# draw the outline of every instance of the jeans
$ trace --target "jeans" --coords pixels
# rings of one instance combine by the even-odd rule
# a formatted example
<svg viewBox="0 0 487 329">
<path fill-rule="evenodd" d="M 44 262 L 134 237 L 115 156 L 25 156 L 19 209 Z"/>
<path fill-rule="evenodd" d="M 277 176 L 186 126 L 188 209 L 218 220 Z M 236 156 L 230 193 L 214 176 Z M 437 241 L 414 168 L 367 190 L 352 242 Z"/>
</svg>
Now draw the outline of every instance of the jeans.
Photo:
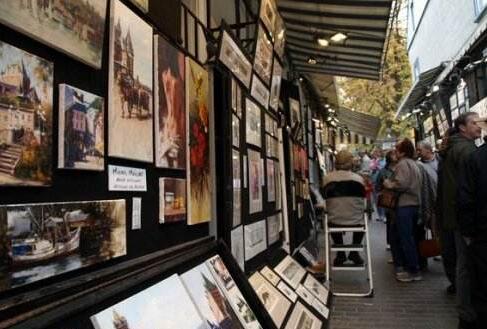
<svg viewBox="0 0 487 329">
<path fill-rule="evenodd" d="M 415 235 L 416 224 L 418 219 L 418 206 L 406 206 L 396 208 L 396 217 L 394 222 L 391 226 L 391 234 L 390 238 L 391 242 L 391 250 L 395 267 L 398 268 L 402 267 L 411 274 L 416 274 L 419 270 L 418 253 Z"/>
<path fill-rule="evenodd" d="M 457 257 L 456 287 L 457 295 L 457 308 L 460 318 L 468 322 L 472 322 L 476 321 L 476 313 L 472 306 L 472 295 L 469 265 L 469 251 L 464 239 L 458 231 L 454 231 Z"/>
<path fill-rule="evenodd" d="M 451 284 L 456 286 L 456 253 L 455 238 L 454 231 L 446 230 L 441 230 L 440 232 L 441 252 L 442 260 L 445 273 L 448 279 Z"/>
</svg>

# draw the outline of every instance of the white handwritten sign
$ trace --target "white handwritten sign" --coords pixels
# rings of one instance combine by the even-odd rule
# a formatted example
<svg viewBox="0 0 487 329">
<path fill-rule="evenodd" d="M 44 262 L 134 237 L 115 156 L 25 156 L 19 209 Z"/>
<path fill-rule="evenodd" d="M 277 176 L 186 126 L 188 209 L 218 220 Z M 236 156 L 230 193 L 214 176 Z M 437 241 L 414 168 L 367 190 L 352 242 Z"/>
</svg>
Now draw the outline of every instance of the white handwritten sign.
<svg viewBox="0 0 487 329">
<path fill-rule="evenodd" d="M 144 169 L 135 168 L 120 166 L 108 165 L 109 177 L 109 191 L 147 191 L 146 170 Z"/>
</svg>

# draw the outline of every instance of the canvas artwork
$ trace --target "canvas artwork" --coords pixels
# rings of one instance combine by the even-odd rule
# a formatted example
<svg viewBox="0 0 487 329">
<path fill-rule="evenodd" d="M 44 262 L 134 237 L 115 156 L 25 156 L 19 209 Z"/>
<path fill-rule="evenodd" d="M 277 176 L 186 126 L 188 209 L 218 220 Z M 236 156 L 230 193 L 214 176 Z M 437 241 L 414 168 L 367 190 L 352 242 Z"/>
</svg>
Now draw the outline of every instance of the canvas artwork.
<svg viewBox="0 0 487 329">
<path fill-rule="evenodd" d="M 255 55 L 254 62 L 254 69 L 261 79 L 268 85 L 270 81 L 271 77 L 272 68 L 273 52 L 273 46 L 267 35 L 261 25 L 259 23 L 257 38 Z"/>
<path fill-rule="evenodd" d="M 260 253 L 266 250 L 267 246 L 266 236 L 267 238 L 266 229 L 266 223 L 265 219 L 260 221 L 252 224 L 245 225 L 244 229 L 245 247 L 245 260 L 247 261 L 251 259 Z"/>
<path fill-rule="evenodd" d="M 104 99 L 98 96 L 71 86 L 62 83 L 59 87 L 59 127 L 58 132 L 59 136 L 58 143 L 58 168 L 67 169 L 94 170 L 104 171 Z"/>
<path fill-rule="evenodd" d="M 234 114 L 232 114 L 232 145 L 238 148 L 240 143 L 240 121 L 236 115 Z"/>
<path fill-rule="evenodd" d="M 284 55 L 285 43 L 286 39 L 285 30 L 285 25 L 283 20 L 281 16 L 277 14 L 275 22 L 274 35 L 274 49 L 275 53 L 279 56 L 280 59 L 283 59 Z"/>
<path fill-rule="evenodd" d="M 95 329 L 117 329 L 122 328 L 155 329 L 175 328 L 186 329 L 207 329 L 207 325 L 203 320 L 177 274 L 175 274 L 170 277 L 104 310 L 94 315 L 90 318 Z"/>
<path fill-rule="evenodd" d="M 260 270 L 260 274 L 262 274 L 271 284 L 275 286 L 279 283 L 280 279 L 278 275 L 267 266 L 266 266 Z"/>
<path fill-rule="evenodd" d="M 0 41 L 0 185 L 45 186 L 51 184 L 52 168 L 52 117 L 53 95 L 53 73 L 54 67 L 52 63 L 8 44 Z M 0 1 L 2 4 L 6 1 Z"/>
<path fill-rule="evenodd" d="M 279 241 L 280 235 L 280 219 L 278 215 L 275 215 L 268 217 L 267 222 L 268 220 L 268 241 L 269 245 L 270 245 L 278 241 Z"/>
<path fill-rule="evenodd" d="M 246 97 L 246 142 L 253 145 L 260 147 L 262 142 L 261 139 L 261 111 L 260 107 L 253 102 L 253 101 Z"/>
<path fill-rule="evenodd" d="M 315 278 L 315 277 L 308 273 L 305 280 L 304 285 L 318 300 L 325 304 L 328 302 L 329 290 Z"/>
<path fill-rule="evenodd" d="M 280 328 L 290 307 L 291 307 L 291 302 L 286 298 L 271 284 L 258 272 L 256 272 L 249 278 L 249 282 L 267 311 L 271 317 L 277 328 Z"/>
<path fill-rule="evenodd" d="M 210 172 L 210 154 L 209 131 L 209 109 L 208 104 L 209 82 L 208 72 L 193 60 L 187 57 L 186 60 L 186 81 L 187 133 L 189 145 L 187 150 L 188 204 L 188 224 L 191 225 L 211 221 L 211 195 L 212 190 Z"/>
<path fill-rule="evenodd" d="M 4 264 L 0 277 L 0 290 L 4 290 L 27 284 L 114 258 L 126 254 L 126 223 L 125 200 L 110 200 L 106 201 L 97 201 L 30 204 L 0 206 L 0 263 Z"/>
<path fill-rule="evenodd" d="M 262 0 L 261 2 L 260 15 L 259 15 L 262 21 L 267 29 L 270 33 L 272 35 L 274 34 L 275 22 L 276 18 L 278 15 L 277 9 L 274 0 Z"/>
<path fill-rule="evenodd" d="M 184 54 L 174 47 L 160 35 L 154 35 L 154 66 L 155 84 L 154 88 L 155 102 L 155 162 L 157 167 L 176 169 L 186 169 L 186 124 L 185 101 L 185 61 Z"/>
<path fill-rule="evenodd" d="M 109 100 L 108 104 L 109 156 L 147 162 L 153 162 L 153 113 L 152 109 L 153 97 L 153 70 L 152 43 L 153 39 L 152 28 L 133 12 L 118 0 L 112 0 L 111 11 L 111 24 L 109 74 Z"/>
<path fill-rule="evenodd" d="M 243 226 L 239 226 L 231 231 L 231 252 L 233 256 L 239 265 L 242 271 L 245 271 L 244 248 Z"/>
<path fill-rule="evenodd" d="M 275 202 L 276 198 L 275 185 L 275 173 L 274 160 L 270 159 L 266 159 L 266 163 L 267 187 L 267 201 L 270 202 Z"/>
<path fill-rule="evenodd" d="M 254 150 L 248 149 L 248 159 L 249 187 L 249 213 L 254 213 L 262 211 L 262 189 L 261 182 L 263 174 L 262 170 L 260 153 Z"/>
<path fill-rule="evenodd" d="M 219 60 L 247 87 L 249 89 L 252 72 L 252 65 L 248 58 L 245 55 L 240 48 L 227 31 L 223 31 L 222 36 L 220 48 Z"/>
<path fill-rule="evenodd" d="M 31 0 L 0 0 L 0 22 L 18 31 L 27 35 L 95 68 L 100 69 L 102 62 L 102 55 L 105 31 L 107 0 L 86 0 L 82 1 L 76 0 L 35 1 Z"/>
<path fill-rule="evenodd" d="M 290 300 L 294 303 L 297 301 L 297 295 L 293 290 L 292 288 L 288 286 L 285 282 L 281 280 L 277 286 L 278 289 Z"/>
<path fill-rule="evenodd" d="M 160 194 L 159 199 L 159 223 L 168 223 L 186 221 L 186 179 L 166 178 L 159 178 L 159 190 Z"/>
<path fill-rule="evenodd" d="M 323 323 L 310 311 L 301 303 L 297 302 L 285 327 L 285 329 L 320 329 Z"/>
<path fill-rule="evenodd" d="M 233 150 L 232 155 L 232 160 L 233 182 L 233 219 L 232 217 L 233 227 L 241 224 L 241 181 L 240 154 L 237 150 Z"/>
<path fill-rule="evenodd" d="M 291 124 L 291 128 L 294 128 L 299 122 L 300 124 L 300 108 L 299 101 L 291 98 L 290 97 L 289 102 Z"/>
<path fill-rule="evenodd" d="M 259 104 L 261 104 L 266 110 L 268 107 L 270 94 L 269 96 L 269 91 L 262 81 L 255 75 L 254 75 L 252 80 L 251 91 L 251 96 L 255 98 Z"/>
<path fill-rule="evenodd" d="M 149 8 L 149 0 L 129 0 L 133 3 L 143 11 L 146 12 L 148 12 Z"/>
<path fill-rule="evenodd" d="M 282 73 L 282 67 L 278 61 L 274 60 L 272 77 L 270 94 L 269 107 L 277 112 L 279 108 L 279 102 L 281 85 Z"/>
<path fill-rule="evenodd" d="M 306 270 L 290 256 L 288 255 L 278 264 L 274 270 L 277 273 L 294 289 L 296 289 L 304 276 L 306 274 Z"/>
</svg>

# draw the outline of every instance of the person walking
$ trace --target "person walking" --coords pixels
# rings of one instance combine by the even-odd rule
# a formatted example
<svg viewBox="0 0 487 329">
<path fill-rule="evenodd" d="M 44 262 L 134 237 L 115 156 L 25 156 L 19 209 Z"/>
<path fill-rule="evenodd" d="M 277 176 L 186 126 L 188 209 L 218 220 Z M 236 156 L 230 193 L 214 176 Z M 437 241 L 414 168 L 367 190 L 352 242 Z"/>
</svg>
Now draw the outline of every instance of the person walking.
<svg viewBox="0 0 487 329">
<path fill-rule="evenodd" d="M 390 189 L 397 191 L 399 193 L 394 224 L 391 230 L 391 248 L 394 264 L 396 268 L 396 280 L 403 282 L 421 281 L 422 278 L 419 272 L 418 253 L 415 236 L 415 228 L 418 221 L 418 217 L 420 201 L 421 179 L 421 173 L 414 159 L 415 153 L 414 144 L 407 138 L 396 144 L 396 151 L 398 162 L 394 170 L 394 176 L 384 181 L 384 187 Z"/>
<path fill-rule="evenodd" d="M 444 230 L 453 232 L 455 241 L 456 253 L 456 280 L 457 304 L 459 319 L 459 328 L 464 329 L 475 328 L 475 323 L 477 315 L 471 304 L 471 298 L 470 279 L 467 259 L 468 253 L 466 241 L 463 238 L 458 229 L 458 177 L 461 171 L 465 170 L 467 162 L 470 156 L 476 149 L 475 140 L 481 137 L 481 129 L 477 123 L 478 114 L 471 112 L 467 112 L 460 115 L 455 121 L 454 126 L 457 133 L 449 137 L 445 156 L 442 164 L 441 177 L 441 188 L 438 192 L 438 196 L 441 209 L 440 227 Z"/>
</svg>

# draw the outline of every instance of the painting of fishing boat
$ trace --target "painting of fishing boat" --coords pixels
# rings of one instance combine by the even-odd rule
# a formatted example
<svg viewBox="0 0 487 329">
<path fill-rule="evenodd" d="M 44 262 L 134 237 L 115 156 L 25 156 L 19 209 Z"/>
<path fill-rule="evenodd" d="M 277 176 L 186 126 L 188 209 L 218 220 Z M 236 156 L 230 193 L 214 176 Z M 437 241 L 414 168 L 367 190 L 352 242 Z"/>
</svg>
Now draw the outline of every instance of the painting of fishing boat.
<svg viewBox="0 0 487 329">
<path fill-rule="evenodd" d="M 30 283 L 111 259 L 126 254 L 126 227 L 125 200 L 109 200 L 107 201 L 97 201 L 12 205 L 0 206 L 0 291 L 5 290 Z"/>
</svg>

